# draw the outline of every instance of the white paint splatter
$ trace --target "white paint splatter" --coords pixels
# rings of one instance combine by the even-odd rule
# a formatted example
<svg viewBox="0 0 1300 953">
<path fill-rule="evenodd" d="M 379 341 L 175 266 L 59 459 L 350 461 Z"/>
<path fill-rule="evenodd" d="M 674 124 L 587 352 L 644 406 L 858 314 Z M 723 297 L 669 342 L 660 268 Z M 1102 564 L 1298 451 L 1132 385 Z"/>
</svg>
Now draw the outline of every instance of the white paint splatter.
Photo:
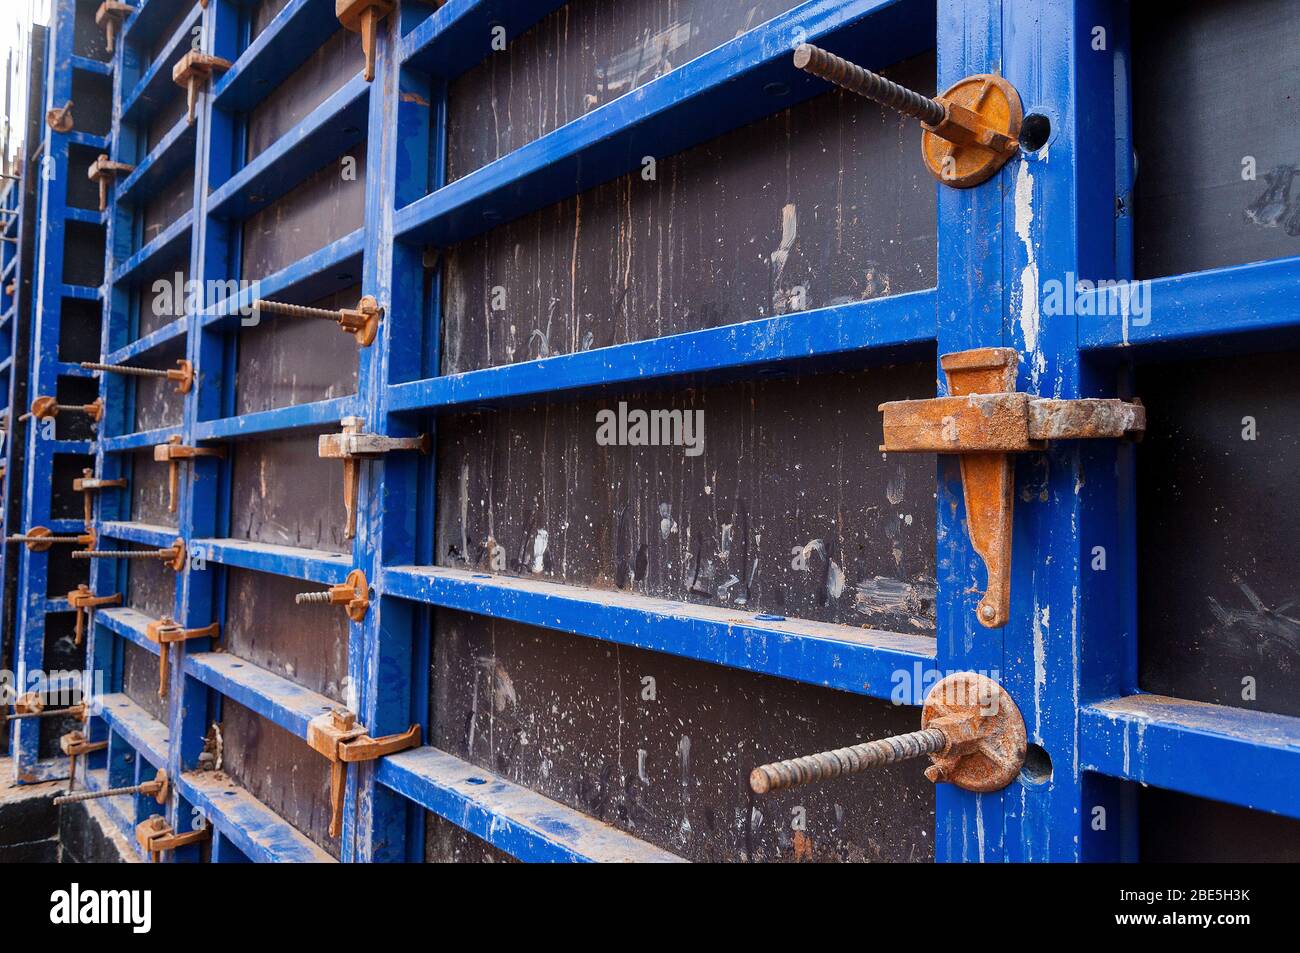
<svg viewBox="0 0 1300 953">
<path fill-rule="evenodd" d="M 543 529 L 538 529 L 533 541 L 533 550 L 531 567 L 531 571 L 535 573 L 539 573 L 543 571 L 545 554 L 549 543 L 549 534 L 547 530 Z"/>
<path fill-rule="evenodd" d="M 1034 216 L 1032 204 L 1033 190 L 1033 179 L 1028 162 L 1022 162 L 1018 172 L 1014 197 L 1015 215 L 1015 232 L 1025 248 L 1027 262 L 1021 273 L 1020 286 L 1019 321 L 1025 351 L 1029 357 L 1030 373 L 1036 385 L 1038 381 L 1038 376 L 1046 366 L 1045 358 L 1039 349 L 1041 318 L 1039 302 L 1039 271 L 1030 231 Z"/>
</svg>

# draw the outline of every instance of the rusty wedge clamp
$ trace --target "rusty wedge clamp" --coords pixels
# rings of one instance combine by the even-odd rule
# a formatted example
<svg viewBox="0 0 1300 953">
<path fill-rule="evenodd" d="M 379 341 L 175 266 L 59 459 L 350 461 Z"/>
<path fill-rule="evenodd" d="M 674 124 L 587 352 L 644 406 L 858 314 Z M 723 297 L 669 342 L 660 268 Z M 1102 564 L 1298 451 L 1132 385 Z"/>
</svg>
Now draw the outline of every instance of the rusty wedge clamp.
<svg viewBox="0 0 1300 953">
<path fill-rule="evenodd" d="M 144 559 L 159 559 L 171 567 L 174 571 L 179 572 L 184 569 L 187 555 L 186 547 L 182 538 L 176 538 L 171 547 L 159 549 L 135 550 L 83 550 L 72 553 L 73 559 L 123 559 L 127 560 Z"/>
<path fill-rule="evenodd" d="M 45 119 L 47 126 L 55 132 L 66 133 L 73 129 L 73 119 L 72 108 L 74 104 L 72 100 L 68 100 L 64 106 L 47 110 Z"/>
<path fill-rule="evenodd" d="M 179 466 L 181 461 L 205 457 L 225 459 L 225 448 L 208 448 L 182 445 L 180 435 L 174 435 L 164 444 L 157 445 L 153 448 L 155 461 L 169 463 L 169 512 L 176 512 L 179 483 Z"/>
<path fill-rule="evenodd" d="M 61 751 L 69 757 L 69 793 L 74 788 L 76 777 L 76 761 L 78 757 L 106 749 L 109 745 L 107 740 L 92 742 L 85 737 L 84 733 L 78 730 L 74 730 L 61 736 L 59 740 Z"/>
<path fill-rule="evenodd" d="M 341 419 L 342 432 L 337 434 L 321 434 L 318 443 L 318 457 L 325 459 L 342 459 L 344 463 L 344 482 L 343 491 L 346 519 L 344 538 L 351 539 L 355 536 L 358 503 L 360 464 L 362 460 L 372 460 L 395 450 L 416 450 L 427 455 L 430 445 L 428 434 L 412 437 L 392 437 L 364 432 L 365 423 L 363 418 L 351 416 Z"/>
<path fill-rule="evenodd" d="M 41 526 L 31 527 L 25 534 L 12 535 L 6 538 L 6 542 L 23 542 L 31 552 L 47 552 L 54 544 L 65 545 L 80 545 L 90 549 L 96 544 L 97 534 L 93 528 L 88 528 L 84 534 L 73 536 L 55 536 L 49 528 Z"/>
<path fill-rule="evenodd" d="M 404 732 L 376 738 L 369 737 L 364 726 L 357 724 L 355 714 L 344 708 L 336 708 L 314 718 L 308 723 L 307 740 L 309 747 L 326 757 L 331 762 L 331 779 L 330 788 L 331 806 L 330 837 L 338 837 L 340 832 L 347 764 L 375 759 L 420 745 L 421 731 L 419 724 L 413 724 Z"/>
<path fill-rule="evenodd" d="M 1014 499 L 1014 463 L 1011 454 L 1045 449 L 1046 441 L 1059 440 L 1121 438 L 1143 434 L 1147 422 L 1141 403 L 1110 399 L 1046 399 L 1015 391 L 1018 354 L 1013 348 L 985 348 L 943 355 L 939 361 L 948 378 L 950 397 L 882 403 L 884 452 L 931 452 L 959 454 L 969 537 L 986 566 L 988 583 L 976 611 L 980 623 L 989 628 L 1005 625 L 1009 617 L 1012 527 Z"/>
<path fill-rule="evenodd" d="M 218 638 L 220 633 L 219 623 L 196 629 L 186 629 L 170 618 L 166 617 L 149 622 L 146 627 L 145 637 L 159 646 L 159 674 L 158 697 L 167 698 L 167 687 L 170 668 L 170 646 L 193 639 L 202 638 Z"/>
<path fill-rule="evenodd" d="M 1017 151 L 1023 115 L 1021 100 L 1015 88 L 1003 78 L 985 73 L 964 78 L 933 99 L 904 87 L 811 44 L 799 44 L 794 53 L 794 66 L 836 85 L 922 121 L 922 155 L 927 168 L 941 183 L 958 188 L 973 187 L 991 178 Z"/>
<path fill-rule="evenodd" d="M 60 404 L 55 396 L 39 396 L 32 402 L 30 411 L 18 419 L 25 420 L 33 417 L 40 420 L 53 419 L 61 413 L 85 413 L 93 422 L 98 422 L 102 419 L 104 408 L 102 397 L 88 404 L 74 405 Z"/>
<path fill-rule="evenodd" d="M 121 24 L 134 10 L 134 6 L 115 0 L 104 0 L 96 10 L 95 19 L 96 25 L 105 30 L 107 51 L 110 55 L 114 52 L 116 35 Z"/>
<path fill-rule="evenodd" d="M 177 383 L 176 393 L 187 394 L 192 390 L 194 379 L 193 364 L 187 360 L 181 359 L 176 362 L 179 367 L 172 369 L 140 368 L 127 365 L 90 362 L 81 362 L 80 366 L 84 369 L 129 376 L 166 379 Z"/>
<path fill-rule="evenodd" d="M 77 588 L 67 594 L 68 603 L 74 610 L 76 618 L 75 623 L 75 644 L 81 646 L 84 634 L 93 625 L 93 613 L 95 608 L 105 606 L 117 606 L 122 604 L 122 593 L 106 596 L 94 596 L 87 584 L 81 583 Z"/>
<path fill-rule="evenodd" d="M 83 493 L 84 515 L 84 522 L 89 529 L 93 521 L 93 492 L 111 488 L 125 488 L 128 482 L 125 478 L 105 480 L 94 477 L 92 469 L 86 468 L 82 472 L 82 477 L 73 479 L 73 491 Z"/>
<path fill-rule="evenodd" d="M 353 335 L 360 346 L 369 346 L 375 339 L 378 327 L 383 315 L 383 310 L 373 296 L 367 295 L 362 297 L 355 309 L 325 309 L 260 299 L 255 300 L 253 306 L 255 311 L 269 313 L 287 317 L 336 321 L 342 330 Z"/>
<path fill-rule="evenodd" d="M 361 568 L 350 571 L 344 583 L 331 586 L 328 590 L 295 594 L 295 605 L 315 604 L 341 605 L 350 619 L 355 622 L 363 622 L 369 606 L 369 588 L 367 579 Z"/>
<path fill-rule="evenodd" d="M 921 730 L 857 745 L 759 766 L 750 775 L 750 788 L 758 795 L 928 755 L 932 763 L 924 773 L 933 783 L 946 782 L 969 791 L 988 792 L 1004 789 L 1018 775 L 1026 757 L 1027 741 L 1023 718 L 1016 704 L 998 683 L 978 673 L 958 672 L 943 679 L 929 690 L 922 711 Z"/>
<path fill-rule="evenodd" d="M 102 213 L 107 207 L 108 187 L 111 182 L 120 175 L 128 175 L 134 171 L 134 166 L 111 160 L 107 154 L 100 154 L 88 168 L 87 175 L 88 179 L 98 185 L 99 193 L 99 209 Z"/>
<path fill-rule="evenodd" d="M 173 82 L 187 90 L 187 115 L 189 124 L 194 122 L 198 84 L 202 81 L 210 79 L 213 74 L 229 70 L 232 64 L 229 60 L 196 50 L 191 50 L 174 65 L 172 72 Z"/>
<path fill-rule="evenodd" d="M 56 807 L 66 804 L 125 795 L 151 795 L 160 806 L 166 802 L 170 789 L 169 780 L 165 769 L 158 769 L 155 776 L 152 780 L 133 785 L 83 792 L 56 797 L 53 802 Z"/>
<path fill-rule="evenodd" d="M 335 0 L 336 17 L 346 30 L 360 34 L 365 61 L 364 70 L 364 77 L 367 82 L 373 81 L 378 23 L 394 10 L 393 0 Z"/>
<path fill-rule="evenodd" d="M 148 854 L 151 863 L 157 863 L 164 852 L 207 841 L 211 838 L 211 827 L 205 824 L 203 827 L 178 835 L 162 815 L 153 815 L 136 826 L 135 830 L 137 842 L 143 852 Z"/>
</svg>

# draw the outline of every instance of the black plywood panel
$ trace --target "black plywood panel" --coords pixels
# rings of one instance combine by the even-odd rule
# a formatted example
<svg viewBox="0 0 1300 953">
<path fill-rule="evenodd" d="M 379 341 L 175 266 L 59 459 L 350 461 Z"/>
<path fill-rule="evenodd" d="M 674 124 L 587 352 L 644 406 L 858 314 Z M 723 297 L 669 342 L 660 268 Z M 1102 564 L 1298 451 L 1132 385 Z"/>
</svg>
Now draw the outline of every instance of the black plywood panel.
<svg viewBox="0 0 1300 953">
<path fill-rule="evenodd" d="M 516 863 L 514 858 L 454 824 L 429 812 L 426 816 L 426 851 L 425 862 L 430 863 Z"/>
<path fill-rule="evenodd" d="M 357 74 L 349 65 L 361 60 L 361 35 L 341 29 L 311 54 L 307 61 L 269 94 L 248 116 L 247 159 L 251 160 L 282 136 Z"/>
<path fill-rule="evenodd" d="M 342 463 L 336 460 L 322 460 L 317 456 L 318 431 L 296 433 L 264 441 L 236 443 L 233 447 L 231 533 L 233 537 L 265 543 L 337 552 L 351 552 L 351 543 L 344 540 L 344 510 L 342 500 Z"/>
<path fill-rule="evenodd" d="M 105 231 L 102 225 L 69 220 L 64 223 L 65 235 L 65 244 L 62 274 L 62 281 L 66 284 L 98 289 L 103 284 L 105 265 Z"/>
<path fill-rule="evenodd" d="M 137 559 L 129 561 L 125 605 L 153 618 L 172 617 L 175 610 L 175 596 L 176 574 L 170 567 L 155 559 Z M 122 543 L 115 543 L 124 548 L 141 548 Z"/>
<path fill-rule="evenodd" d="M 1156 788 L 1141 786 L 1138 793 L 1139 813 L 1139 858 L 1146 863 L 1300 863 L 1300 821 Z"/>
<path fill-rule="evenodd" d="M 458 245 L 447 253 L 443 316 L 444 373 L 454 373 L 933 287 L 936 274 L 935 185 L 918 159 L 919 127 L 849 94 L 831 93 L 671 158 L 659 157 L 652 182 L 639 171 Z M 933 56 L 908 61 L 890 74 L 915 88 L 933 89 Z"/>
<path fill-rule="evenodd" d="M 97 136 L 107 136 L 111 130 L 112 104 L 112 77 L 73 69 L 71 78 L 74 128 L 77 132 Z"/>
<path fill-rule="evenodd" d="M 98 425 L 87 414 L 74 411 L 61 411 L 54 418 L 37 421 L 33 419 L 31 425 L 40 428 L 40 439 L 47 439 L 50 435 L 50 426 L 52 422 L 54 436 L 61 440 L 94 440 L 98 432 Z M 98 382 L 95 378 L 62 376 L 57 379 L 56 394 L 59 404 L 70 406 L 86 406 L 98 398 Z"/>
<path fill-rule="evenodd" d="M 507 572 L 570 583 L 629 590 L 660 597 L 905 632 L 932 633 L 934 622 L 935 552 L 933 459 L 918 455 L 880 456 L 879 402 L 933 394 L 933 365 L 921 364 L 626 398 L 627 410 L 672 410 L 703 415 L 703 452 L 691 457 L 684 446 L 599 446 L 599 411 L 618 413 L 618 400 L 516 409 L 444 420 L 439 426 L 438 563 Z"/>
<path fill-rule="evenodd" d="M 132 453 L 129 483 L 129 490 L 131 502 L 130 519 L 134 522 L 166 526 L 178 526 L 178 514 L 170 511 L 170 501 L 168 465 L 154 459 L 153 450 L 150 448 Z"/>
<path fill-rule="evenodd" d="M 50 510 L 52 519 L 84 519 L 84 495 L 73 491 L 73 480 L 83 477 L 83 469 L 94 467 L 94 457 L 89 455 L 70 455 L 60 454 L 53 457 L 52 470 L 52 484 L 50 488 Z"/>
<path fill-rule="evenodd" d="M 747 776 L 758 763 L 916 729 L 917 710 L 881 701 L 470 615 L 444 611 L 437 615 L 432 722 L 437 746 L 694 861 L 787 860 L 923 861 L 932 859 L 933 788 L 915 764 L 762 797 L 749 792 Z"/>
<path fill-rule="evenodd" d="M 227 650 L 237 656 L 342 703 L 347 701 L 346 687 L 349 628 L 347 616 L 335 606 L 294 605 L 294 594 L 319 589 L 318 585 L 291 578 L 230 568 L 227 572 L 227 606 L 223 634 Z"/>
<path fill-rule="evenodd" d="M 797 5 L 797 0 L 749 0 L 739 3 L 718 3 L 714 0 L 624 0 L 616 5 L 595 0 L 572 0 L 521 36 L 509 38 L 507 49 L 488 55 L 482 63 L 454 81 L 450 89 L 448 118 L 449 176 L 455 179 L 645 84 L 746 31 Z"/>
<path fill-rule="evenodd" d="M 144 137 L 144 155 L 148 154 L 166 135 L 177 123 L 188 116 L 188 102 L 186 91 L 177 85 L 148 120 Z M 181 175 L 187 174 L 192 181 L 194 170 L 189 166 Z"/>
<path fill-rule="evenodd" d="M 75 55 L 106 62 L 110 59 L 105 32 L 95 21 L 95 16 L 99 3 L 94 0 L 77 0 L 75 5 L 73 50 Z"/>
<path fill-rule="evenodd" d="M 1300 562 L 1300 513 L 1295 504 L 1295 475 L 1300 464 L 1300 382 L 1294 372 L 1296 353 L 1154 365 L 1138 370 L 1136 391 L 1147 405 L 1148 429 L 1138 452 L 1138 558 L 1141 688 L 1151 692 L 1289 715 L 1300 715 L 1300 585 L 1295 568 Z"/>
<path fill-rule="evenodd" d="M 85 642 L 78 646 L 75 641 L 75 621 L 72 613 L 47 613 L 44 618 L 43 659 L 44 670 L 51 679 L 59 672 L 82 672 L 85 668 Z M 58 740 L 64 733 L 85 728 L 80 721 L 67 717 L 52 717 L 39 720 L 39 749 L 41 758 L 64 758 Z M 65 595 L 75 584 L 63 586 L 61 591 L 57 590 L 54 576 L 69 570 L 82 572 L 80 581 L 85 581 L 84 564 L 75 563 L 64 554 L 56 557 L 51 551 L 50 575 L 51 579 L 50 596 Z M 68 699 L 57 699 L 57 704 L 61 705 Z"/>
<path fill-rule="evenodd" d="M 59 333 L 59 360 L 69 363 L 99 360 L 101 340 L 102 314 L 99 303 L 64 297 L 61 302 Z"/>
<path fill-rule="evenodd" d="M 167 699 L 158 696 L 159 666 L 158 657 L 128 640 L 120 639 L 123 649 L 123 692 L 156 719 L 166 725 L 169 719 Z"/>
<path fill-rule="evenodd" d="M 1135 191 L 1137 277 L 1150 278 L 1300 254 L 1300 43 L 1300 5 L 1291 0 L 1195 0 L 1178 4 L 1133 4 L 1134 140 L 1139 164 Z"/>
<path fill-rule="evenodd" d="M 139 432 L 182 424 L 185 396 L 176 392 L 177 382 L 159 378 L 130 377 L 126 379 L 128 388 L 134 387 L 135 417 L 134 431 Z M 163 346 L 152 350 L 146 356 L 127 362 L 135 366 L 166 370 L 177 368 L 177 361 L 185 356 L 185 343 L 183 338 L 177 338 Z"/>
<path fill-rule="evenodd" d="M 70 144 L 68 148 L 68 163 L 69 173 L 67 177 L 65 198 L 69 206 L 99 212 L 99 190 L 97 184 L 87 177 L 86 172 L 99 155 L 99 151 L 86 146 Z"/>
<path fill-rule="evenodd" d="M 141 208 L 142 228 L 141 247 L 156 239 L 164 230 L 193 207 L 194 173 L 192 166 L 185 166 L 167 182 L 145 198 Z"/>
</svg>

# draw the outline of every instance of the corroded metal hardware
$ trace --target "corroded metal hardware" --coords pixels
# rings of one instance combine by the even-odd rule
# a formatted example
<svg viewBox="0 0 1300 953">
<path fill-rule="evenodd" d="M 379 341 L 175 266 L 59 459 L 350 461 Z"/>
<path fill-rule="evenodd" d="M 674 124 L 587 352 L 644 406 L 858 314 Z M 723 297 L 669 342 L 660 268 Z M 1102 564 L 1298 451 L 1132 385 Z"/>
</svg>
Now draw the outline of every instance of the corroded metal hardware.
<svg viewBox="0 0 1300 953">
<path fill-rule="evenodd" d="M 1145 431 L 1145 411 L 1140 403 L 1106 399 L 1059 400 L 1038 398 L 1015 390 L 1018 353 L 1012 348 L 985 348 L 943 355 L 939 361 L 948 378 L 950 397 L 882 403 L 884 452 L 934 452 L 959 454 L 969 537 L 987 569 L 988 583 L 976 611 L 980 623 L 989 628 L 1005 625 L 1009 618 L 1012 527 L 1014 500 L 1014 463 L 1009 454 L 1043 449 L 1050 440 L 1120 438 Z"/>
<path fill-rule="evenodd" d="M 392 0 L 335 0 L 336 17 L 345 29 L 361 34 L 363 51 L 365 59 L 364 77 L 367 82 L 373 81 L 377 34 L 376 29 L 380 21 L 395 9 Z"/>
<path fill-rule="evenodd" d="M 0 705 L 0 728 L 8 721 L 27 720 L 58 717 L 72 718 L 84 722 L 86 718 L 87 707 L 84 701 L 59 709 L 46 709 L 43 696 L 36 692 L 27 692 L 18 696 L 13 703 L 14 711 L 10 713 L 7 705 Z"/>
<path fill-rule="evenodd" d="M 992 792 L 1006 787 L 1018 775 L 1026 756 L 1027 740 L 1023 717 L 1012 699 L 998 683 L 978 673 L 962 672 L 948 676 L 933 686 L 924 703 L 919 731 L 844 748 L 760 766 L 750 774 L 750 789 L 761 794 L 862 771 L 869 768 L 928 755 L 932 763 L 924 773 L 933 783 L 946 782 L 973 792 Z"/>
<path fill-rule="evenodd" d="M 182 445 L 180 435 L 173 435 L 166 444 L 154 445 L 154 461 L 169 463 L 169 512 L 176 512 L 179 483 L 179 465 L 182 460 L 192 460 L 200 457 L 225 458 L 225 448 L 208 448 Z"/>
<path fill-rule="evenodd" d="M 147 623 L 145 636 L 159 646 L 159 674 L 158 697 L 167 698 L 167 686 L 170 667 L 170 645 L 198 638 L 218 638 L 220 633 L 219 622 L 202 628 L 186 629 L 171 618 L 164 617 Z"/>
<path fill-rule="evenodd" d="M 170 547 L 161 549 L 102 551 L 98 550 L 88 550 L 73 552 L 72 559 L 83 559 L 102 558 L 109 559 L 158 559 L 164 561 L 175 571 L 180 572 L 185 566 L 187 553 L 183 539 L 177 538 Z"/>
<path fill-rule="evenodd" d="M 815 46 L 801 43 L 794 52 L 794 65 L 829 82 L 922 121 L 922 157 L 933 176 L 942 183 L 957 188 L 973 187 L 989 179 L 1016 153 L 1024 111 L 1017 90 L 1003 78 L 986 73 L 963 78 L 940 95 L 931 99 Z"/>
<path fill-rule="evenodd" d="M 374 738 L 368 735 L 365 728 L 357 723 L 355 714 L 344 708 L 336 708 L 331 711 L 318 716 L 308 723 L 307 740 L 309 747 L 326 757 L 331 763 L 331 780 L 330 787 L 331 807 L 330 836 L 339 837 L 347 764 L 375 759 L 420 745 L 421 731 L 419 724 L 412 724 L 405 732 Z"/>
<path fill-rule="evenodd" d="M 205 824 L 203 827 L 178 835 L 162 815 L 153 815 L 136 826 L 135 832 L 137 841 L 142 851 L 148 854 L 152 863 L 157 863 L 164 852 L 206 841 L 211 838 L 211 827 Z"/>
<path fill-rule="evenodd" d="M 77 536 L 55 536 L 49 528 L 41 526 L 31 527 L 25 534 L 15 534 L 6 538 L 6 542 L 23 542 L 31 552 L 46 552 L 55 544 L 66 545 L 81 545 L 89 548 L 95 545 L 97 537 L 96 531 L 89 527 L 85 533 Z"/>
<path fill-rule="evenodd" d="M 72 108 L 74 104 L 72 100 L 68 100 L 64 106 L 47 110 L 45 119 L 47 126 L 55 132 L 66 133 L 73 129 L 73 119 Z"/>
<path fill-rule="evenodd" d="M 360 346 L 369 346 L 375 339 L 378 327 L 383 315 L 383 310 L 373 296 L 367 295 L 362 297 L 355 309 L 326 309 L 258 299 L 253 303 L 254 310 L 294 318 L 305 318 L 335 321 L 347 333 L 352 334 Z"/>
<path fill-rule="evenodd" d="M 135 167 L 131 165 L 111 160 L 107 154 L 100 154 L 88 168 L 87 176 L 90 181 L 97 183 L 99 191 L 99 211 L 104 211 L 107 206 L 108 187 L 110 182 L 120 175 L 128 175 L 132 173 Z"/>
<path fill-rule="evenodd" d="M 87 584 L 83 583 L 67 594 L 67 600 L 75 612 L 75 642 L 78 646 L 82 644 L 84 634 L 91 626 L 95 607 L 122 605 L 122 594 L 118 593 L 110 596 L 94 596 Z"/>
<path fill-rule="evenodd" d="M 396 450 L 416 450 L 427 455 L 431 442 L 427 434 L 416 437 L 392 437 L 364 432 L 365 423 L 363 418 L 352 416 L 341 419 L 342 432 L 337 434 L 321 434 L 318 443 L 319 458 L 340 459 L 344 460 L 344 481 L 343 492 L 346 516 L 345 539 L 352 539 L 355 535 L 358 501 L 360 466 L 362 460 L 373 459 Z"/>
<path fill-rule="evenodd" d="M 295 605 L 314 604 L 342 605 L 351 621 L 362 622 L 368 610 L 369 602 L 369 588 L 367 578 L 362 570 L 355 569 L 350 571 L 344 583 L 331 586 L 328 590 L 295 594 Z"/>
<path fill-rule="evenodd" d="M 211 78 L 214 73 L 229 70 L 232 64 L 229 60 L 196 50 L 190 50 L 173 67 L 172 74 L 173 82 L 187 89 L 187 112 L 188 122 L 193 123 L 195 116 L 195 109 L 198 86 L 200 82 Z"/>
<path fill-rule="evenodd" d="M 54 806 L 60 806 L 66 804 L 124 795 L 150 795 L 160 805 L 166 802 L 170 788 L 168 776 L 164 769 L 158 769 L 154 779 L 133 785 L 104 789 L 97 791 L 85 791 L 54 798 Z"/>
<path fill-rule="evenodd" d="M 128 482 L 125 478 L 105 480 L 94 477 L 92 469 L 86 468 L 82 471 L 82 477 L 73 479 L 73 490 L 83 494 L 85 524 L 89 528 L 93 522 L 93 501 L 92 494 L 96 491 L 112 488 L 125 488 Z"/>
<path fill-rule="evenodd" d="M 101 397 L 88 404 L 74 405 L 60 404 L 55 396 L 39 396 L 32 402 L 30 411 L 20 416 L 19 420 L 24 421 L 32 417 L 42 420 L 55 418 L 60 413 L 85 413 L 93 422 L 99 422 L 103 417 L 104 405 Z"/>
<path fill-rule="evenodd" d="M 65 734 L 60 737 L 60 747 L 63 753 L 69 757 L 69 793 L 74 788 L 76 777 L 76 759 L 81 756 L 104 750 L 108 747 L 108 740 L 92 742 L 85 737 L 84 733 L 78 730 L 74 730 Z"/>
<path fill-rule="evenodd" d="M 97 9 L 95 16 L 95 21 L 98 26 L 105 30 L 107 51 L 111 55 L 114 51 L 117 30 L 121 23 L 125 19 L 135 10 L 131 5 L 115 0 L 104 0 Z"/>
<path fill-rule="evenodd" d="M 177 383 L 176 393 L 185 394 L 191 391 L 194 381 L 193 364 L 187 360 L 182 359 L 177 361 L 178 369 L 168 369 L 142 368 L 119 364 L 107 364 L 91 362 L 81 362 L 80 366 L 85 369 L 130 376 L 166 379 Z"/>
</svg>

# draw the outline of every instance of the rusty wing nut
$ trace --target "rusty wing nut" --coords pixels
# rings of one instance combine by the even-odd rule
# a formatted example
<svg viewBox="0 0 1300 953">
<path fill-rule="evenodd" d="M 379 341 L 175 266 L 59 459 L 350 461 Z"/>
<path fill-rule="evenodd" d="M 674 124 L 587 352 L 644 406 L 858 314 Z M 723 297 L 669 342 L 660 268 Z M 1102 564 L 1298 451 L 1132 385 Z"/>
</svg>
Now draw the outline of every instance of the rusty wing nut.
<svg viewBox="0 0 1300 953">
<path fill-rule="evenodd" d="M 1024 763 L 1027 747 L 1026 729 L 1019 709 L 1003 687 L 985 676 L 970 672 L 961 672 L 945 677 L 928 692 L 922 712 L 922 728 L 940 728 L 948 742 L 942 750 L 931 754 L 932 765 L 925 771 L 930 781 L 950 783 L 973 792 L 991 792 L 1004 788 L 1016 778 Z"/>
</svg>

